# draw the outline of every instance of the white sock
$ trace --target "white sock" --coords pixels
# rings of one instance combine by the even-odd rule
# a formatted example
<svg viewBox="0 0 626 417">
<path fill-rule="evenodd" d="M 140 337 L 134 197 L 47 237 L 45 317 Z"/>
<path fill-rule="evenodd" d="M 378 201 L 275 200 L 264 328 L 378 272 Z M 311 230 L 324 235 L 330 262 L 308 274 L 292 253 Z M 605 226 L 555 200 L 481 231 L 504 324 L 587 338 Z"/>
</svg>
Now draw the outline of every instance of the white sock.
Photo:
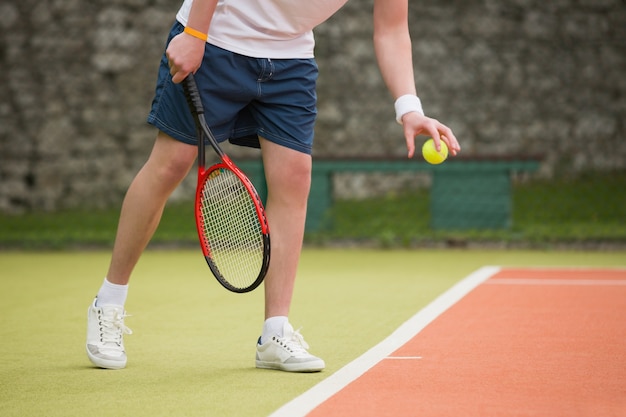
<svg viewBox="0 0 626 417">
<path fill-rule="evenodd" d="M 282 338 L 283 334 L 283 328 L 284 324 L 288 322 L 288 317 L 284 316 L 276 316 L 267 319 L 264 323 L 263 330 L 261 337 L 261 344 L 263 344 L 273 336 L 277 335 Z"/>
<path fill-rule="evenodd" d="M 124 285 L 114 284 L 108 281 L 106 277 L 97 295 L 97 300 L 96 302 L 97 306 L 105 306 L 109 305 L 124 306 L 126 301 L 128 290 L 128 284 Z"/>
</svg>

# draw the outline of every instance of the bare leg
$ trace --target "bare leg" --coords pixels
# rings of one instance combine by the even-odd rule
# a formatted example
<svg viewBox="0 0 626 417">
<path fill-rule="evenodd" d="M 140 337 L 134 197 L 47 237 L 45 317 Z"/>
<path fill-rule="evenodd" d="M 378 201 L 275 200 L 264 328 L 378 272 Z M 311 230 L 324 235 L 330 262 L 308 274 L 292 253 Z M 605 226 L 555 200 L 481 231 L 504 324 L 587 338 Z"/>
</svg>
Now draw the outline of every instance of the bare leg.
<svg viewBox="0 0 626 417">
<path fill-rule="evenodd" d="M 288 316 L 303 239 L 308 194 L 310 188 L 312 163 L 310 155 L 304 154 L 273 143 L 261 138 L 262 152 L 268 189 L 268 196 L 266 206 L 266 213 L 269 223 L 271 238 L 271 256 L 270 267 L 265 280 L 265 318 L 277 316 Z"/>
<path fill-rule="evenodd" d="M 117 233 L 110 264 L 107 279 L 111 283 L 123 285 L 128 283 L 131 273 L 156 229 L 160 220 L 165 205 L 169 196 L 185 177 L 193 164 L 197 153 L 196 148 L 175 140 L 160 131 L 149 159 L 139 172 L 129 187 L 122 206 Z"/>
</svg>

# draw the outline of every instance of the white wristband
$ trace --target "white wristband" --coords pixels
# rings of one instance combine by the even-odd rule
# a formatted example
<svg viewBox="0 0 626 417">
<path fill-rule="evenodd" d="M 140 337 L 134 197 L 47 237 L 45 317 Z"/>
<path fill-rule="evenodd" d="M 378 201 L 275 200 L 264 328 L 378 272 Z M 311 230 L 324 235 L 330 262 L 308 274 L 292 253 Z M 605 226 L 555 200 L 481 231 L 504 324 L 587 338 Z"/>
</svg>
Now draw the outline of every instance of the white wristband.
<svg viewBox="0 0 626 417">
<path fill-rule="evenodd" d="M 396 119 L 399 124 L 402 124 L 402 118 L 405 114 L 413 111 L 417 112 L 423 116 L 424 114 L 421 103 L 420 99 L 415 95 L 407 94 L 400 97 L 396 100 L 394 104 L 396 115 Z"/>
</svg>

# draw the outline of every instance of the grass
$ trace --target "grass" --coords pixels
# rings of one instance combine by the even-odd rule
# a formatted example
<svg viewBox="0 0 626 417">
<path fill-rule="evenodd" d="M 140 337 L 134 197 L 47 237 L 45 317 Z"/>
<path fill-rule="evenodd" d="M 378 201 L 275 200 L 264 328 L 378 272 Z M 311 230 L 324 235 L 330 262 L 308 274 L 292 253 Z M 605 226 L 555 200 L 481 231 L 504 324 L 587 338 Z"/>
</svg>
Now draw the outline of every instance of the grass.
<svg viewBox="0 0 626 417">
<path fill-rule="evenodd" d="M 434 230 L 430 228 L 429 199 L 428 190 L 367 200 L 338 200 L 329 215 L 329 221 L 333 226 L 326 231 L 306 234 L 306 242 L 311 245 L 323 245 L 348 242 L 386 247 L 408 247 L 418 245 L 463 245 L 483 242 L 534 246 L 568 244 L 596 245 L 609 243 L 626 244 L 626 172 L 605 174 L 591 174 L 573 180 L 563 179 L 554 181 L 537 180 L 515 184 L 513 196 L 513 227 L 505 230 L 475 230 L 453 231 Z M 31 212 L 20 215 L 0 215 L 0 247 L 25 249 L 46 248 L 58 249 L 82 247 L 107 247 L 112 245 L 117 225 L 118 209 L 98 210 L 83 209 L 50 213 Z M 151 245 L 196 245 L 196 235 L 191 202 L 178 202 L 169 204 Z"/>
<path fill-rule="evenodd" d="M 521 251 L 404 250 L 392 251 L 342 249 L 324 250 L 309 248 L 303 252 L 290 318 L 312 344 L 312 352 L 326 360 L 326 371 L 314 374 L 290 374 L 282 372 L 259 371 L 254 368 L 254 343 L 263 323 L 263 291 L 237 295 L 223 290 L 211 276 L 197 250 L 146 251 L 134 271 L 127 308 L 132 315 L 125 323 L 135 332 L 125 339 L 130 364 L 122 371 L 105 371 L 91 368 L 84 351 L 86 309 L 100 284 L 109 261 L 109 251 L 0 253 L 4 289 L 0 293 L 0 415 L 4 417 L 43 416 L 48 417 L 67 416 L 234 417 L 265 416 L 343 367 L 388 336 L 394 330 L 459 280 L 484 265 L 521 266 L 624 266 L 624 253 L 593 252 Z"/>
<path fill-rule="evenodd" d="M 626 243 L 626 173 L 588 175 L 574 180 L 564 179 L 553 181 L 537 180 L 515 185 L 513 189 L 513 226 L 509 229 L 451 231 L 430 229 L 429 195 L 427 190 L 404 195 L 364 201 L 337 201 L 329 218 L 333 225 L 330 231 L 312 237 L 322 242 L 343 239 L 374 241 L 381 245 L 394 246 L 406 246 L 440 242 L 463 245 L 468 242 L 498 242 L 534 245 L 557 244 L 571 244 Z"/>
<path fill-rule="evenodd" d="M 0 215 L 0 247 L 8 248 L 31 249 L 41 248 L 56 249 L 91 247 L 107 247 L 112 246 L 116 233 L 119 209 L 87 209 L 52 212 L 31 212 L 19 215 Z M 196 243 L 197 236 L 193 216 L 193 204 L 189 202 L 169 204 L 166 208 L 160 225 L 152 241 L 152 245 L 183 245 Z"/>
</svg>

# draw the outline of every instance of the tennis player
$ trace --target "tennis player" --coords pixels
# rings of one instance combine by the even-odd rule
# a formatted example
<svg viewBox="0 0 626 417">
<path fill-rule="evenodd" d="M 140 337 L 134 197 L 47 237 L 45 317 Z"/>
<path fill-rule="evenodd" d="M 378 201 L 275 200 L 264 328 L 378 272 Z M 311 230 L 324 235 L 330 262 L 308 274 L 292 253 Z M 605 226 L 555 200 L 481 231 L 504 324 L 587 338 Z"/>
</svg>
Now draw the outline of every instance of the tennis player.
<svg viewBox="0 0 626 417">
<path fill-rule="evenodd" d="M 272 239 L 272 257 L 265 283 L 265 321 L 256 348 L 256 367 L 294 372 L 316 372 L 326 367 L 324 361 L 308 352 L 308 346 L 299 332 L 294 330 L 288 318 L 303 238 L 307 201 L 311 179 L 311 157 L 316 109 L 316 82 L 318 71 L 314 57 L 313 29 L 334 14 L 348 0 L 279 0 L 269 1 L 247 0 L 184 0 L 169 35 L 166 50 L 161 60 L 155 94 L 148 120 L 158 131 L 153 149 L 147 161 L 132 182 L 124 199 L 110 265 L 106 277 L 88 310 L 87 355 L 97 368 L 123 369 L 128 363 L 122 336 L 132 333 L 124 324 L 126 300 L 131 273 L 157 227 L 167 199 L 193 166 L 197 153 L 195 127 L 180 84 L 189 73 L 194 73 L 200 87 L 208 124 L 218 140 L 261 149 L 268 189 L 266 208 Z M 380 71 L 395 101 L 396 119 L 403 127 L 409 158 L 415 153 L 415 136 L 423 134 L 445 142 L 454 156 L 461 148 L 450 129 L 439 121 L 425 116 L 415 88 L 408 20 L 408 0 L 375 0 L 373 12 L 375 50 Z"/>
</svg>

